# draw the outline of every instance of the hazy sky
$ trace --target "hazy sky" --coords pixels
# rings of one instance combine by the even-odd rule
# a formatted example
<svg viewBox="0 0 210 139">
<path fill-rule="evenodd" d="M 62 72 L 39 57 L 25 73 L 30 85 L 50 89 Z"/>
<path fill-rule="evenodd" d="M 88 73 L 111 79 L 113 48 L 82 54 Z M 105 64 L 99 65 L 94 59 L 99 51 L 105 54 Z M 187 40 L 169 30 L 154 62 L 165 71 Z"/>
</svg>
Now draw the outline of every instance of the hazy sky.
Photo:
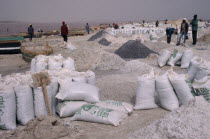
<svg viewBox="0 0 210 139">
<path fill-rule="evenodd" d="M 176 19 L 185 17 L 191 19 L 194 14 L 198 14 L 199 18 L 210 19 L 210 0 L 0 0 L 0 21 L 8 20 L 11 21 L 19 21 L 42 22 L 59 22 L 63 21 L 76 22 L 88 22 L 123 21 L 140 21 L 143 19 L 147 20 L 168 19 Z"/>
</svg>

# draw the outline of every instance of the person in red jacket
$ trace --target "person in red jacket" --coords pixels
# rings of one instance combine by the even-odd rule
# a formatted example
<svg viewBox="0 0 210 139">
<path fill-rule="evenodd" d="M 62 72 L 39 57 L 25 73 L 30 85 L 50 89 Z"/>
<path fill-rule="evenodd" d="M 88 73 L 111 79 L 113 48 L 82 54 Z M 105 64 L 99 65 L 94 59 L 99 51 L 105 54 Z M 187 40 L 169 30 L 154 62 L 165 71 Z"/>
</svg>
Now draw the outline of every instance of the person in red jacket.
<svg viewBox="0 0 210 139">
<path fill-rule="evenodd" d="M 68 38 L 68 28 L 64 21 L 62 23 L 61 30 L 61 34 L 65 42 L 67 42 Z"/>
</svg>

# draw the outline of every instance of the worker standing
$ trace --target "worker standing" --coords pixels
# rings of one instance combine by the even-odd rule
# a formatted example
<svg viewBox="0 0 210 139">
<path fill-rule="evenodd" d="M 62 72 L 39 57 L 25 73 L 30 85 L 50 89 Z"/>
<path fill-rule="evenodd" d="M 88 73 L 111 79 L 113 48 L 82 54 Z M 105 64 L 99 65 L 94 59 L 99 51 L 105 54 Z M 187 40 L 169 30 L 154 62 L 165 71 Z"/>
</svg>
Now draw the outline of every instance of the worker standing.
<svg viewBox="0 0 210 139">
<path fill-rule="evenodd" d="M 61 34 L 65 42 L 69 41 L 68 40 L 68 28 L 64 21 L 62 23 L 61 30 Z"/>
<path fill-rule="evenodd" d="M 197 34 L 198 26 L 198 22 L 197 15 L 194 15 L 194 19 L 192 20 L 190 24 L 192 25 L 192 33 L 193 43 L 191 44 L 196 45 L 197 41 Z"/>
<path fill-rule="evenodd" d="M 33 41 L 32 40 L 34 33 L 34 29 L 31 23 L 28 28 L 28 33 L 29 41 Z"/>
<path fill-rule="evenodd" d="M 179 39 L 177 43 L 177 46 L 180 45 L 181 40 L 184 35 L 184 44 L 186 40 L 186 38 L 188 31 L 189 26 L 187 22 L 186 23 L 186 18 L 184 18 L 182 22 L 181 27 L 180 35 Z"/>
<path fill-rule="evenodd" d="M 155 24 L 156 24 L 156 28 L 157 27 L 159 26 L 159 21 L 157 20 Z"/>
<path fill-rule="evenodd" d="M 90 27 L 88 23 L 86 25 L 86 30 L 89 35 L 90 29 Z"/>
</svg>

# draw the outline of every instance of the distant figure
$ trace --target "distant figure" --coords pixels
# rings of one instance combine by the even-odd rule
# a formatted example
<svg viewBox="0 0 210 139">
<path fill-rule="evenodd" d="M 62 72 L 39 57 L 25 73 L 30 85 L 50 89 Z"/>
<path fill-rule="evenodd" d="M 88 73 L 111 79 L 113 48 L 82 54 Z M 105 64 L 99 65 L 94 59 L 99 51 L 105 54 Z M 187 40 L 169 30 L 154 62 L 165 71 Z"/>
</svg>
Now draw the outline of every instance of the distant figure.
<svg viewBox="0 0 210 139">
<path fill-rule="evenodd" d="M 69 41 L 68 40 L 68 28 L 64 21 L 62 23 L 61 30 L 61 34 L 65 42 Z"/>
<path fill-rule="evenodd" d="M 33 29 L 32 24 L 30 24 L 28 28 L 28 33 L 29 41 L 33 41 L 32 40 L 34 33 L 34 27 Z"/>
<path fill-rule="evenodd" d="M 180 45 L 181 40 L 184 35 L 184 42 L 185 44 L 187 34 L 188 32 L 188 28 L 189 26 L 187 22 L 186 23 L 186 18 L 184 18 L 181 25 L 180 35 L 179 39 L 177 43 L 177 46 Z"/>
<path fill-rule="evenodd" d="M 172 35 L 174 33 L 175 29 L 176 28 L 168 28 L 170 27 L 166 28 L 167 42 L 169 44 L 170 44 Z"/>
<path fill-rule="evenodd" d="M 157 27 L 159 26 L 159 21 L 157 20 L 155 24 L 156 24 L 156 28 Z"/>
<path fill-rule="evenodd" d="M 192 20 L 190 24 L 192 25 L 192 33 L 193 43 L 191 44 L 196 45 L 197 41 L 197 36 L 198 26 L 198 22 L 197 15 L 194 15 L 194 19 Z"/>
<path fill-rule="evenodd" d="M 166 25 L 168 21 L 168 20 L 166 18 L 165 23 Z"/>
<path fill-rule="evenodd" d="M 119 29 L 119 28 L 118 24 L 114 24 L 114 29 Z"/>
<path fill-rule="evenodd" d="M 90 27 L 88 23 L 87 23 L 85 28 L 86 28 L 87 33 L 89 34 L 90 30 Z"/>
<path fill-rule="evenodd" d="M 7 27 L 7 32 L 9 32 L 9 29 Z"/>
<path fill-rule="evenodd" d="M 145 21 L 144 19 L 143 22 L 143 26 L 144 28 Z"/>
</svg>

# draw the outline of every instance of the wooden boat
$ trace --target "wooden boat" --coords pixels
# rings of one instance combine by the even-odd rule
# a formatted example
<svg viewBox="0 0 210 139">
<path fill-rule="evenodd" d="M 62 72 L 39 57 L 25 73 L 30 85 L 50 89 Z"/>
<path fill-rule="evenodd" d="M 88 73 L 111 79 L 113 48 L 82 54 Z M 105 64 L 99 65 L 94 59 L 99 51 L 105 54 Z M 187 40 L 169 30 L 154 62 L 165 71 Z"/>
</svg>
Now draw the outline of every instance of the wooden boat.
<svg viewBox="0 0 210 139">
<path fill-rule="evenodd" d="M 35 56 L 40 55 L 49 55 L 53 53 L 53 48 L 47 44 L 46 46 L 21 46 L 21 50 L 20 48 L 22 54 L 22 58 L 27 62 L 31 62 L 31 61 Z"/>
</svg>

